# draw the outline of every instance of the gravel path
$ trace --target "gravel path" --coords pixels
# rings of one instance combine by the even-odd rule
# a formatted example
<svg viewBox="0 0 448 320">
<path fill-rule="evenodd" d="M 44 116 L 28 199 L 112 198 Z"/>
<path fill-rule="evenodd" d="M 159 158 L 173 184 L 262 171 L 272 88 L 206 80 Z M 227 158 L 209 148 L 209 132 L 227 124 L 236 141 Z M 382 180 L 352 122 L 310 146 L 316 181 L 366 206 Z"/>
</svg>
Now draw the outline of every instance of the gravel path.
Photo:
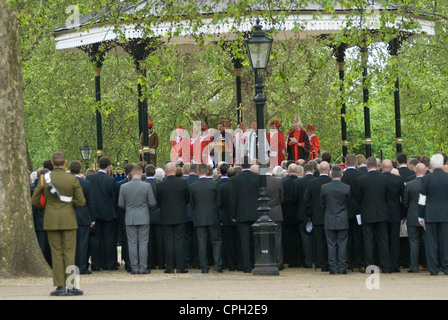
<svg viewBox="0 0 448 320">
<path fill-rule="evenodd" d="M 84 292 L 84 296 L 70 297 L 50 297 L 49 293 L 54 289 L 51 278 L 34 278 L 0 279 L 0 300 L 172 300 L 230 300 L 234 301 L 249 300 L 406 300 L 448 300 L 448 277 L 441 273 L 437 276 L 431 276 L 425 271 L 415 274 L 407 273 L 407 269 L 403 269 L 400 273 L 371 275 L 359 273 L 349 273 L 345 275 L 332 275 L 311 269 L 294 268 L 282 270 L 279 276 L 257 276 L 240 272 L 226 271 L 222 273 L 215 273 L 211 270 L 209 274 L 203 274 L 198 270 L 191 270 L 186 274 L 164 274 L 162 270 L 152 270 L 151 275 L 131 275 L 121 268 L 117 271 L 109 271 L 95 272 L 90 275 L 80 275 L 80 287 Z"/>
</svg>

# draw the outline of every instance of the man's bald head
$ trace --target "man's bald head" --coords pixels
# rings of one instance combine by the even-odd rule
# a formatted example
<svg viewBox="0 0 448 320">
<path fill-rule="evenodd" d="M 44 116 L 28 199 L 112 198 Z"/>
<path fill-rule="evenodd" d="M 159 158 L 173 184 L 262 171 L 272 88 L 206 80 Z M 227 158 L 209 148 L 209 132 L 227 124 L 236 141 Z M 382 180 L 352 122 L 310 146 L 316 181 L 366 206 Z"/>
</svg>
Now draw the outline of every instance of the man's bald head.
<svg viewBox="0 0 448 320">
<path fill-rule="evenodd" d="M 382 171 L 387 172 L 391 171 L 393 169 L 393 165 L 391 160 L 387 159 L 386 159 L 382 161 L 381 166 Z"/>
<path fill-rule="evenodd" d="M 416 176 L 423 176 L 425 175 L 427 170 L 426 165 L 422 163 L 418 163 L 416 167 L 415 166 L 416 170 Z"/>
<path fill-rule="evenodd" d="M 289 165 L 288 168 L 288 173 L 293 175 L 297 174 L 297 172 L 298 166 L 294 163 L 293 163 Z"/>
<path fill-rule="evenodd" d="M 329 163 L 326 161 L 322 161 L 319 166 L 319 172 L 322 173 L 328 173 L 329 171 Z"/>
<path fill-rule="evenodd" d="M 176 165 L 172 162 L 168 162 L 165 166 L 165 173 L 166 175 L 175 174 L 176 172 Z"/>
</svg>

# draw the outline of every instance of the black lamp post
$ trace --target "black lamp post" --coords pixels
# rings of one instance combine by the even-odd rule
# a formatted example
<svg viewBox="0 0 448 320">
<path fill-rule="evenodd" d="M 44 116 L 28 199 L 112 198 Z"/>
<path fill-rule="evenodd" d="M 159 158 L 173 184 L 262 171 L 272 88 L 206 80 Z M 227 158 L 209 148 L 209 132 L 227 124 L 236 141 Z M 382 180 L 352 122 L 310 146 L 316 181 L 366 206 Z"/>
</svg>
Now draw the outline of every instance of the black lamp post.
<svg viewBox="0 0 448 320">
<path fill-rule="evenodd" d="M 266 183 L 266 171 L 267 169 L 265 155 L 266 145 L 264 122 L 264 107 L 267 99 L 263 94 L 264 85 L 260 74 L 260 70 L 266 70 L 273 41 L 273 39 L 267 38 L 259 23 L 260 22 L 258 18 L 256 24 L 250 38 L 246 42 L 246 46 L 251 66 L 255 76 L 255 95 L 254 99 L 256 106 L 256 112 L 259 142 L 258 153 L 260 168 L 259 208 L 257 209 L 260 214 L 259 218 L 252 226 L 254 237 L 255 261 L 255 267 L 252 272 L 255 275 L 279 275 L 279 272 L 276 261 L 275 238 L 275 230 L 276 224 L 269 218 L 268 214 L 269 210 Z"/>
<path fill-rule="evenodd" d="M 85 169 L 87 170 L 89 167 L 89 161 L 91 158 L 92 152 L 92 148 L 88 145 L 87 141 L 85 141 L 84 146 L 80 148 L 80 150 L 82 158 L 85 162 Z"/>
</svg>

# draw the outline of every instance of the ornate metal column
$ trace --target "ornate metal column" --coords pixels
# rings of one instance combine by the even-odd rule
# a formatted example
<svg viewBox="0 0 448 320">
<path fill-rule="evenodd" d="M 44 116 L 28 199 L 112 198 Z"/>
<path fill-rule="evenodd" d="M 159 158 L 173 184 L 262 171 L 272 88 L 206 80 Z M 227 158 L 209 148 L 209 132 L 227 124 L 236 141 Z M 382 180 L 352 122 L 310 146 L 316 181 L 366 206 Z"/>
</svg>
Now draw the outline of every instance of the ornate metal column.
<svg viewBox="0 0 448 320">
<path fill-rule="evenodd" d="M 367 83 L 368 71 L 367 63 L 368 57 L 368 49 L 365 43 L 361 48 L 361 54 L 363 70 L 362 77 L 363 95 L 364 117 L 365 141 L 365 153 L 366 159 L 372 155 L 371 143 L 372 143 L 371 137 L 370 120 L 370 110 L 368 105 L 369 99 L 369 91 Z"/>
<path fill-rule="evenodd" d="M 91 60 L 95 65 L 95 97 L 97 105 L 96 112 L 96 119 L 97 141 L 97 154 L 98 160 L 103 154 L 102 119 L 100 107 L 101 99 L 101 85 L 100 87 L 101 79 L 101 70 L 103 63 L 105 55 L 113 46 L 113 42 L 106 42 L 102 43 L 98 43 L 81 47 L 79 48 L 88 54 Z"/>
<path fill-rule="evenodd" d="M 136 66 L 136 71 L 139 77 L 137 88 L 138 92 L 138 107 L 139 129 L 139 137 L 143 134 L 143 147 L 140 151 L 140 158 L 148 163 L 149 163 L 149 152 L 148 125 L 148 114 L 147 99 L 143 97 L 144 86 L 140 77 L 146 78 L 146 65 L 145 60 L 148 55 L 160 46 L 159 38 L 146 38 L 142 39 L 133 39 L 124 44 L 120 44 L 121 47 L 134 58 L 134 62 Z"/>
<path fill-rule="evenodd" d="M 235 73 L 236 83 L 237 111 L 237 122 L 238 124 L 242 122 L 243 121 L 242 104 L 242 99 L 241 78 L 241 74 L 243 65 L 242 64 L 242 59 L 238 58 L 234 59 L 232 59 L 234 65 Z"/>
<path fill-rule="evenodd" d="M 223 50 L 229 53 L 231 59 L 234 67 L 235 72 L 236 92 L 236 99 L 237 121 L 237 125 L 243 120 L 242 103 L 242 86 L 241 88 L 242 82 L 241 75 L 243 66 L 242 63 L 243 59 L 234 53 L 234 47 L 238 42 L 229 41 L 225 41 L 221 46 Z M 250 36 L 250 32 L 243 32 L 241 35 L 244 40 L 248 39 Z"/>
<path fill-rule="evenodd" d="M 345 55 L 346 45 L 342 44 L 334 48 L 339 74 L 340 83 L 341 105 L 340 114 L 341 112 L 341 137 L 342 151 L 343 161 L 345 161 L 345 158 L 348 152 L 347 130 L 346 121 L 346 106 L 345 102 L 342 98 L 344 90 L 345 70 Z"/>
<path fill-rule="evenodd" d="M 395 122 L 396 140 L 395 138 L 396 146 L 396 152 L 401 154 L 402 150 L 401 124 L 400 98 L 400 91 L 399 80 L 398 75 L 395 82 L 394 101 L 395 118 Z M 397 36 L 397 37 L 392 40 L 388 43 L 388 49 L 391 56 L 398 57 L 398 51 L 402 43 L 402 39 Z"/>
</svg>

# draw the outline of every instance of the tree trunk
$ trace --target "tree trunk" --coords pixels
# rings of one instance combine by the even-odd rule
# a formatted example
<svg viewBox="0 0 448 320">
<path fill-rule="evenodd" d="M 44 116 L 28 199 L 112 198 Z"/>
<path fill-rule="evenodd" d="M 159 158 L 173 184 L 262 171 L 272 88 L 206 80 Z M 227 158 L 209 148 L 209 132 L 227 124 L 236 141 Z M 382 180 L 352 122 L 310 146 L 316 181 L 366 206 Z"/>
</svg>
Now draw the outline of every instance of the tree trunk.
<svg viewBox="0 0 448 320">
<path fill-rule="evenodd" d="M 25 141 L 24 122 L 24 110 L 22 96 L 21 64 L 19 54 L 19 41 L 17 17 L 16 9 L 4 0 L 0 0 L 0 276 L 21 276 L 25 275 L 44 276 L 50 276 L 51 273 L 38 245 L 33 222 L 30 194 L 29 179 L 27 164 L 27 153 Z"/>
</svg>

